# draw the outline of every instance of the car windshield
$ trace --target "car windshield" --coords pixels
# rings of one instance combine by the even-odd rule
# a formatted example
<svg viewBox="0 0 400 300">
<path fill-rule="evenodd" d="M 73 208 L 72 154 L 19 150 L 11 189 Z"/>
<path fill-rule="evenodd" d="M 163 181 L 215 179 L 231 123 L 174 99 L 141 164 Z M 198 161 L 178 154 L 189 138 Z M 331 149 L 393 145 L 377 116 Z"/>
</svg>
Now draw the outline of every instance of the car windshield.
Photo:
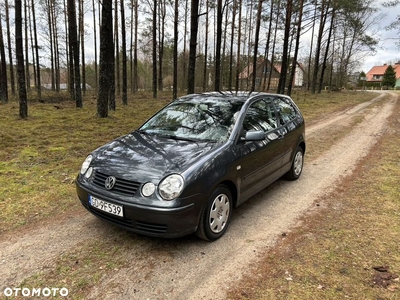
<svg viewBox="0 0 400 300">
<path fill-rule="evenodd" d="M 243 105 L 243 101 L 231 101 L 212 98 L 208 98 L 201 101 L 197 100 L 177 101 L 172 103 L 159 112 L 144 124 L 139 130 L 142 133 L 162 135 L 170 138 L 187 140 L 221 142 L 227 140 L 234 126 L 238 113 Z"/>
</svg>

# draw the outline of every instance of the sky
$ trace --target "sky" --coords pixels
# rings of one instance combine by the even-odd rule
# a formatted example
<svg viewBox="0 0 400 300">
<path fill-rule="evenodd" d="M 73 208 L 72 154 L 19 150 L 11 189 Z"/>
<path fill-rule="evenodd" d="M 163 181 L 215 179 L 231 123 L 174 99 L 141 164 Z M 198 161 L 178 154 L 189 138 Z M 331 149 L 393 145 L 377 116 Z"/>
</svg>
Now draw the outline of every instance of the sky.
<svg viewBox="0 0 400 300">
<path fill-rule="evenodd" d="M 383 8 L 382 6 L 378 6 L 380 10 L 379 14 L 384 14 L 378 18 L 379 22 L 376 23 L 371 29 L 371 33 L 377 31 L 376 35 L 379 39 L 379 43 L 376 54 L 365 57 L 361 65 L 361 71 L 368 72 L 373 66 L 380 65 L 398 62 L 400 61 L 400 47 L 395 43 L 400 44 L 400 35 L 399 31 L 400 29 L 388 31 L 384 29 L 384 27 L 395 21 L 398 15 L 400 15 L 400 4 L 396 8 Z M 378 0 L 378 5 L 384 1 Z"/>
</svg>

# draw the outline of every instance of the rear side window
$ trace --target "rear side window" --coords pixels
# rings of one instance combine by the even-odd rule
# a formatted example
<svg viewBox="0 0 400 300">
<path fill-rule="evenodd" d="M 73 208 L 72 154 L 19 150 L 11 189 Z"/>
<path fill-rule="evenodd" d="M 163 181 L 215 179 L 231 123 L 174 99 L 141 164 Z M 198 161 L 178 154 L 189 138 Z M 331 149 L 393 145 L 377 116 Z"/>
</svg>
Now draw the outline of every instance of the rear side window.
<svg viewBox="0 0 400 300">
<path fill-rule="evenodd" d="M 283 98 L 274 98 L 274 103 L 280 114 L 283 123 L 282 125 L 287 123 L 296 118 L 297 114 L 295 109 L 293 105 L 290 101 L 290 100 Z"/>
</svg>

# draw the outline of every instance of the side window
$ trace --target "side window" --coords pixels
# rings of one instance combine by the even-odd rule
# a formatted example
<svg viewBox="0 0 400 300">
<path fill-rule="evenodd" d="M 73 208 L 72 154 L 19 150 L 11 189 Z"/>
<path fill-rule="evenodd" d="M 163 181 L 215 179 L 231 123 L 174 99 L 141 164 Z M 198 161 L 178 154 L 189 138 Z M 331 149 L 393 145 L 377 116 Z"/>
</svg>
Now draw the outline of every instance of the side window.
<svg viewBox="0 0 400 300">
<path fill-rule="evenodd" d="M 292 104 L 288 99 L 282 98 L 274 98 L 274 103 L 280 113 L 281 118 L 283 122 L 283 124 L 282 125 L 287 123 L 296 118 L 297 114 L 295 109 Z"/>
<path fill-rule="evenodd" d="M 262 131 L 267 132 L 277 127 L 277 122 L 275 116 L 275 112 L 273 106 L 268 102 L 263 100 L 259 100 L 251 105 L 248 110 L 244 121 L 243 126 L 245 131 Z"/>
</svg>

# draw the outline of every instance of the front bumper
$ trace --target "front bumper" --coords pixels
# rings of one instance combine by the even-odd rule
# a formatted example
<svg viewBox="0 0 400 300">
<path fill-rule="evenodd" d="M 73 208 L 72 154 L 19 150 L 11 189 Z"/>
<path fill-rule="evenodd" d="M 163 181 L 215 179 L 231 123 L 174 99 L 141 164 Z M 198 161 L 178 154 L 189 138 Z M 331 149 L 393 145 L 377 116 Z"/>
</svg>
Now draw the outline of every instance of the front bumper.
<svg viewBox="0 0 400 300">
<path fill-rule="evenodd" d="M 102 219 L 112 223 L 127 230 L 137 233 L 157 237 L 174 238 L 184 236 L 195 232 L 199 223 L 201 211 L 205 203 L 205 199 L 204 195 L 198 194 L 185 199 L 182 206 L 169 208 L 146 206 L 118 200 L 97 192 L 86 187 L 76 180 L 76 187 L 78 196 L 83 206 L 94 215 Z M 112 215 L 92 207 L 89 203 L 89 195 L 93 196 L 111 203 L 123 206 L 124 213 L 124 217 L 120 217 Z"/>
</svg>

